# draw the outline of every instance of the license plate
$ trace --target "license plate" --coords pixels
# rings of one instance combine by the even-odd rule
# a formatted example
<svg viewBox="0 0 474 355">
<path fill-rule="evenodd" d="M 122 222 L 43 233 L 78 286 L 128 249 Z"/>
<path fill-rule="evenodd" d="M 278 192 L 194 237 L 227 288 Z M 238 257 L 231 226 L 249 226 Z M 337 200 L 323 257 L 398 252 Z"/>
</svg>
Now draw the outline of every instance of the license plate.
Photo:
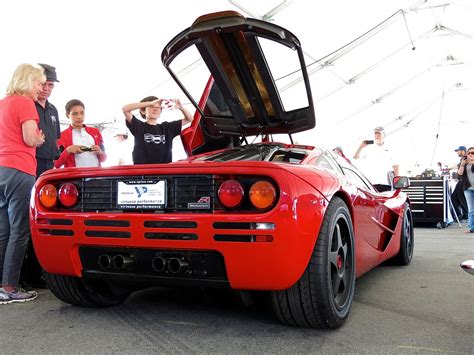
<svg viewBox="0 0 474 355">
<path fill-rule="evenodd" d="M 149 181 L 139 180 L 132 180 L 130 181 L 119 181 L 117 187 L 117 207 L 121 209 L 163 209 L 166 205 L 166 180 L 153 180 Z"/>
</svg>

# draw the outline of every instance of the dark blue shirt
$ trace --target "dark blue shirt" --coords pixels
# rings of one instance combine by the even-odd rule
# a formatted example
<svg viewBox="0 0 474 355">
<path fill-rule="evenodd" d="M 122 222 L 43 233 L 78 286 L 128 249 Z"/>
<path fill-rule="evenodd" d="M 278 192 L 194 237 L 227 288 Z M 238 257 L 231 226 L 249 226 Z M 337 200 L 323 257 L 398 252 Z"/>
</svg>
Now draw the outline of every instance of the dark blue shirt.
<svg viewBox="0 0 474 355">
<path fill-rule="evenodd" d="M 48 101 L 47 101 L 44 109 L 37 101 L 35 104 L 39 117 L 39 129 L 41 129 L 45 136 L 45 142 L 41 146 L 36 148 L 36 159 L 55 160 L 59 157 L 60 153 L 57 146 L 57 140 L 60 136 L 60 125 L 58 112 L 55 106 Z"/>
</svg>

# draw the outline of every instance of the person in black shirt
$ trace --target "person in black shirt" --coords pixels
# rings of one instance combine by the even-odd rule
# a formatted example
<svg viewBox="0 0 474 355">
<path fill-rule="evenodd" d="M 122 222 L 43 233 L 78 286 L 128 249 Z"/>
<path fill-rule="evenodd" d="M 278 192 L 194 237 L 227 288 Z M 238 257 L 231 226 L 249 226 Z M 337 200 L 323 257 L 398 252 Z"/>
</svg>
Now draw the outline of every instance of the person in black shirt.
<svg viewBox="0 0 474 355">
<path fill-rule="evenodd" d="M 58 111 L 55 106 L 48 101 L 48 100 L 55 86 L 55 83 L 58 82 L 55 68 L 47 64 L 42 64 L 38 64 L 43 68 L 47 79 L 43 86 L 36 102 L 35 103 L 38 114 L 40 118 L 39 127 L 45 135 L 45 140 L 44 144 L 36 149 L 37 170 L 36 175 L 37 178 L 45 171 L 53 168 L 53 160 L 56 160 L 60 154 L 57 145 L 57 140 L 60 136 L 60 128 Z"/>
<path fill-rule="evenodd" d="M 182 125 L 188 123 L 192 122 L 193 118 L 189 111 L 185 109 L 178 99 L 168 100 L 160 99 L 154 96 L 148 96 L 139 102 L 126 105 L 122 109 L 126 119 L 126 125 L 134 137 L 134 146 L 132 155 L 134 164 L 147 164 L 168 163 L 172 161 L 172 139 L 180 134 Z M 178 109 L 183 113 L 184 117 L 180 120 L 169 122 L 158 123 L 163 107 L 171 105 L 173 109 Z M 145 122 L 136 118 L 131 111 L 140 110 L 140 114 L 145 120 Z"/>
<path fill-rule="evenodd" d="M 468 219 L 468 207 L 465 195 L 464 194 L 464 190 L 463 183 L 460 176 L 455 175 L 459 182 L 457 182 L 454 189 L 451 194 L 451 200 L 453 208 L 458 217 L 459 220 Z M 467 150 L 465 146 L 460 146 L 455 149 L 455 151 L 460 159 L 457 165 L 454 166 L 450 169 L 455 169 L 456 173 L 462 163 L 463 159 L 466 155 Z"/>
</svg>

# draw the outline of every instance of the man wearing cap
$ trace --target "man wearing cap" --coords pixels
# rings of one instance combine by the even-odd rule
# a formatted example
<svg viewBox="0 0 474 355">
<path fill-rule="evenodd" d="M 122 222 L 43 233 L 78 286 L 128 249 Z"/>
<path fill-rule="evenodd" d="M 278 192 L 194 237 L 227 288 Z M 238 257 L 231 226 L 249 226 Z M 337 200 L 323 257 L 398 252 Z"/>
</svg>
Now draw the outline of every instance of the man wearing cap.
<svg viewBox="0 0 474 355">
<path fill-rule="evenodd" d="M 380 191 L 389 190 L 392 183 L 393 176 L 399 176 L 399 164 L 394 159 L 391 151 L 384 142 L 385 134 L 384 128 L 379 126 L 374 128 L 374 140 L 366 140 L 362 141 L 353 158 L 356 160 L 360 160 L 358 166 L 364 172 L 371 183 Z"/>
<path fill-rule="evenodd" d="M 457 182 L 455 187 L 451 195 L 451 200 L 455 211 L 457 215 L 459 220 L 467 219 L 468 213 L 468 208 L 466 199 L 464 193 L 464 189 L 462 180 L 458 177 L 456 173 L 456 178 L 458 178 L 458 182 Z M 466 155 L 467 150 L 465 146 L 458 146 L 455 150 L 460 160 L 458 164 L 450 168 L 453 169 L 458 170 L 462 160 Z"/>
<path fill-rule="evenodd" d="M 45 135 L 45 142 L 42 146 L 37 148 L 36 152 L 37 168 L 36 174 L 37 178 L 45 171 L 53 168 L 53 160 L 57 159 L 60 154 L 57 145 L 57 140 L 60 136 L 60 127 L 58 111 L 55 106 L 48 101 L 49 98 L 55 86 L 55 83 L 58 82 L 55 67 L 45 64 L 38 64 L 43 67 L 47 80 L 44 84 L 36 102 L 36 108 L 40 118 L 39 127 Z"/>
</svg>

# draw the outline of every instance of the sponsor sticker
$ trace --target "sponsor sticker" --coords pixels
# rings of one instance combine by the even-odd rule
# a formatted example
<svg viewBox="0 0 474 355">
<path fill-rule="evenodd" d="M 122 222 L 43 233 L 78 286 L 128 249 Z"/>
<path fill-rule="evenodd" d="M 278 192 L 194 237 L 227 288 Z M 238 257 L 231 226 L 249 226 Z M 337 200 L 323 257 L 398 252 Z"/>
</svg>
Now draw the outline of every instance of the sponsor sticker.
<svg viewBox="0 0 474 355">
<path fill-rule="evenodd" d="M 119 181 L 117 187 L 117 207 L 124 209 L 163 209 L 166 204 L 166 180 L 159 180 L 155 181 L 151 180 L 146 181 L 142 180 L 135 181 Z"/>
</svg>

